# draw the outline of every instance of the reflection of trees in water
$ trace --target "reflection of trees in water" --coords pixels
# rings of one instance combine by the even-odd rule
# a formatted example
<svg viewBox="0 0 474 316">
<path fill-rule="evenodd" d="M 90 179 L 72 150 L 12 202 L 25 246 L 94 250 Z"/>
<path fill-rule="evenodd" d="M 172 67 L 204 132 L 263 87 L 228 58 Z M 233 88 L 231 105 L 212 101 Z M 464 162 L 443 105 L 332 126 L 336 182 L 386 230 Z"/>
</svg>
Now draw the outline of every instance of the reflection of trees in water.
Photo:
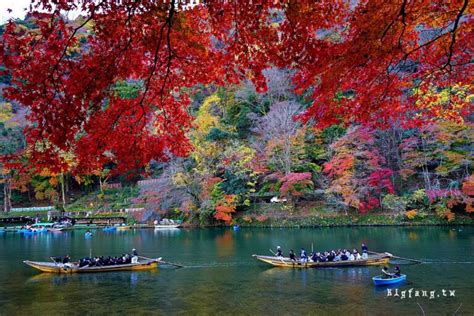
<svg viewBox="0 0 474 316">
<path fill-rule="evenodd" d="M 233 231 L 227 229 L 224 233 L 219 235 L 215 237 L 216 249 L 217 255 L 221 257 L 230 256 L 234 255 L 234 236 Z"/>
</svg>

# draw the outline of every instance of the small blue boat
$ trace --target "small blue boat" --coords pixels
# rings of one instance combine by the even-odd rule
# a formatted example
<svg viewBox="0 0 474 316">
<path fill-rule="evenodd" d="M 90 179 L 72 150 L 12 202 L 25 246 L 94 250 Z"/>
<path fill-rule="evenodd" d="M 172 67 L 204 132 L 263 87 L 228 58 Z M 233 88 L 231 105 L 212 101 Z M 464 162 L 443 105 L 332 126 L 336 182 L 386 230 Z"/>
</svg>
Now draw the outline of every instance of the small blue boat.
<svg viewBox="0 0 474 316">
<path fill-rule="evenodd" d="M 400 283 L 406 280 L 406 276 L 405 274 L 401 274 L 399 277 L 387 278 L 383 278 L 380 276 L 374 276 L 372 279 L 375 285 L 377 286 L 390 285 Z"/>
<path fill-rule="evenodd" d="M 86 239 L 92 238 L 93 236 L 94 235 L 90 232 L 86 232 L 84 236 Z"/>
<path fill-rule="evenodd" d="M 104 232 L 111 232 L 116 231 L 117 227 L 113 226 L 109 226 L 111 227 L 106 227 L 102 229 Z"/>
</svg>

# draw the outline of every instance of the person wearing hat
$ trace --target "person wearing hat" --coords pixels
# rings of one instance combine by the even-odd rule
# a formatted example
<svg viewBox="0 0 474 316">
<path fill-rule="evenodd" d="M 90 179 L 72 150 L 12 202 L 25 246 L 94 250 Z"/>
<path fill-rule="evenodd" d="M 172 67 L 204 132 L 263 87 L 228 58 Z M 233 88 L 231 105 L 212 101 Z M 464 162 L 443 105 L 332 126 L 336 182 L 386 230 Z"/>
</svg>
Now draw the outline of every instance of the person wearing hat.
<svg viewBox="0 0 474 316">
<path fill-rule="evenodd" d="M 138 263 L 138 254 L 135 248 L 132 249 L 132 254 L 131 263 Z"/>
<path fill-rule="evenodd" d="M 283 254 L 280 246 L 277 246 L 276 256 L 279 257 L 283 257 Z"/>
</svg>

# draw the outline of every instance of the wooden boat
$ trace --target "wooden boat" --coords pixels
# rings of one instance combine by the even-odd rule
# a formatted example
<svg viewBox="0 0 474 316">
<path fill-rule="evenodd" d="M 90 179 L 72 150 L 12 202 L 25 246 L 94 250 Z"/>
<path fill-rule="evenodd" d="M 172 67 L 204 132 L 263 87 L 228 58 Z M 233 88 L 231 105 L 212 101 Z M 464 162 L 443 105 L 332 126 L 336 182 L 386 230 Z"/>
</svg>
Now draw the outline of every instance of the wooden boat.
<svg viewBox="0 0 474 316">
<path fill-rule="evenodd" d="M 52 273 L 91 273 L 104 272 L 123 271 L 127 271 L 148 270 L 156 268 L 160 262 L 162 258 L 158 258 L 154 259 L 140 259 L 138 263 L 119 264 L 115 265 L 101 266 L 95 266 L 91 267 L 87 266 L 83 267 L 79 267 L 79 265 L 77 262 L 73 262 L 65 264 L 52 262 L 41 262 L 25 260 L 24 263 L 34 268 L 43 272 Z"/>
<path fill-rule="evenodd" d="M 127 230 L 131 229 L 131 226 L 129 225 L 119 225 L 121 226 L 116 226 L 117 228 L 117 230 Z"/>
<path fill-rule="evenodd" d="M 387 253 L 382 253 L 374 255 L 369 255 L 367 259 L 357 260 L 350 260 L 334 262 L 335 261 L 327 262 L 302 262 L 298 260 L 294 261 L 287 257 L 266 256 L 258 255 L 254 255 L 252 256 L 261 261 L 277 267 L 298 268 L 315 268 L 338 267 L 367 266 L 372 265 L 378 265 L 387 264 L 392 256 L 391 254 Z"/>
<path fill-rule="evenodd" d="M 380 276 L 375 276 L 372 278 L 373 282 L 376 286 L 390 285 L 395 284 L 402 282 L 406 280 L 406 276 L 405 274 L 401 274 L 399 277 L 387 278 L 383 278 Z"/>
</svg>

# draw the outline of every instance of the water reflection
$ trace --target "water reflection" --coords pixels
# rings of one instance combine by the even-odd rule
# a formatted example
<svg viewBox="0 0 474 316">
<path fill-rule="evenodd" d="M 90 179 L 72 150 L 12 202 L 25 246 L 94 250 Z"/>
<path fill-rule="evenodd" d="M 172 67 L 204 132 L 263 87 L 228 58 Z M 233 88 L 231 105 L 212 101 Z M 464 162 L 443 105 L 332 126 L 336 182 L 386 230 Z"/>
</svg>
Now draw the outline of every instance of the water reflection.
<svg viewBox="0 0 474 316">
<path fill-rule="evenodd" d="M 94 284 L 95 285 L 112 281 L 115 283 L 119 283 L 123 286 L 128 284 L 131 286 L 136 286 L 140 280 L 148 280 L 159 276 L 159 270 L 151 270 L 149 271 L 131 271 L 119 272 L 97 273 L 60 274 L 48 273 L 41 273 L 33 276 L 26 280 L 26 283 L 48 284 L 61 285 L 71 282 L 78 283 L 83 283 L 87 285 Z"/>
<path fill-rule="evenodd" d="M 154 229 L 154 235 L 157 236 L 176 236 L 181 234 L 181 229 L 177 228 L 170 228 L 166 229 Z"/>
<path fill-rule="evenodd" d="M 464 262 L 474 262 L 474 228 L 463 227 L 461 232 L 442 227 L 388 228 L 371 227 L 367 228 L 299 229 L 243 229 L 236 233 L 229 229 L 188 229 L 172 231 L 136 230 L 110 234 L 97 232 L 91 240 L 84 240 L 84 232 L 69 232 L 25 237 L 18 234 L 7 233 L 0 237 L 0 314 L 16 314 L 20 305 L 23 314 L 31 313 L 60 314 L 74 306 L 74 313 L 197 314 L 407 314 L 417 313 L 415 302 L 387 299 L 384 289 L 374 288 L 371 277 L 380 274 L 380 267 L 364 267 L 317 269 L 295 269 L 273 268 L 251 257 L 252 253 L 267 254 L 270 247 L 281 245 L 286 253 L 291 246 L 298 249 L 304 244 L 308 250 L 313 242 L 315 250 L 359 246 L 361 240 L 367 241 L 370 250 L 385 250 L 404 257 L 431 260 L 432 264 L 402 266 L 402 273 L 407 274 L 409 282 L 399 288 L 452 288 L 457 290 L 455 298 L 421 302 L 425 310 L 438 314 L 453 313 L 461 303 L 463 312 L 474 310 L 474 284 L 467 279 L 474 266 Z M 165 260 L 180 263 L 194 268 L 152 270 L 146 271 L 67 275 L 41 274 L 20 262 L 26 259 L 48 262 L 48 257 L 69 254 L 74 258 L 88 256 L 91 249 L 94 255 L 117 255 L 130 251 L 135 247 L 140 254 L 149 257 L 163 256 Z"/>
<path fill-rule="evenodd" d="M 223 234 L 218 235 L 215 239 L 217 254 L 217 255 L 221 257 L 232 256 L 234 255 L 234 232 L 230 230 L 226 230 Z"/>
</svg>

